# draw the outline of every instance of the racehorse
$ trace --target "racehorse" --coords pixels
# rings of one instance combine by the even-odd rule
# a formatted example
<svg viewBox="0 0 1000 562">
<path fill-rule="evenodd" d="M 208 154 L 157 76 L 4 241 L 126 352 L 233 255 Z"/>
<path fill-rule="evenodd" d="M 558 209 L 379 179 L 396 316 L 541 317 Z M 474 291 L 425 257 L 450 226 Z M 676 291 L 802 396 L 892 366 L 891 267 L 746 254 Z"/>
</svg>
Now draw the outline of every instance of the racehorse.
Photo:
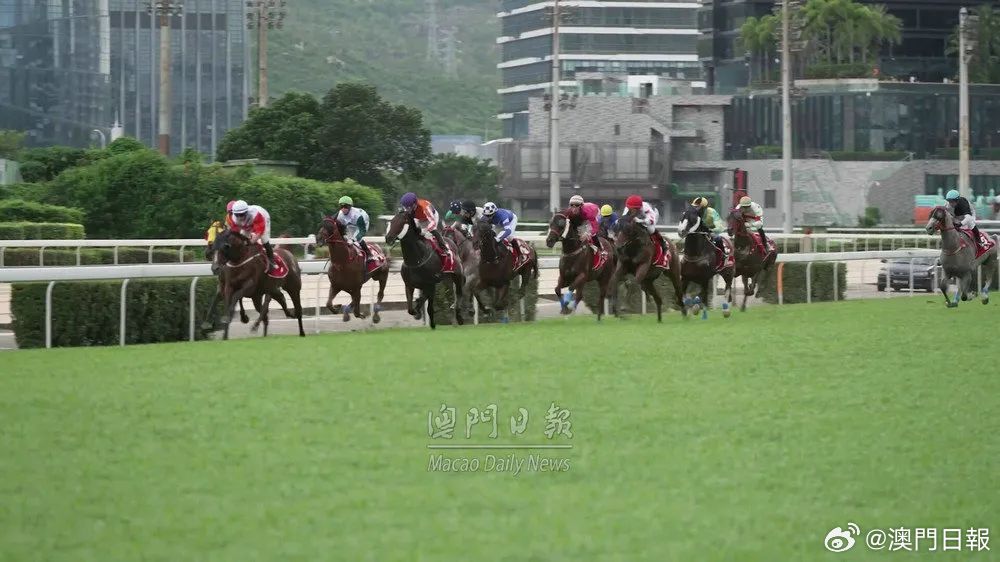
<svg viewBox="0 0 1000 562">
<path fill-rule="evenodd" d="M 509 320 L 507 313 L 510 284 L 513 278 L 520 276 L 520 285 L 518 299 L 524 298 L 528 283 L 533 274 L 536 280 L 539 274 L 537 257 L 534 248 L 515 239 L 511 240 L 510 244 L 519 244 L 522 257 L 515 264 L 513 253 L 504 242 L 497 242 L 491 223 L 480 221 L 475 224 L 473 231 L 474 246 L 480 255 L 478 275 L 480 286 L 494 288 L 493 308 L 500 316 L 500 321 L 506 324 Z"/>
<path fill-rule="evenodd" d="M 982 302 L 987 305 L 989 301 L 988 291 L 997 267 L 999 240 L 995 237 L 983 237 L 987 243 L 993 242 L 985 251 L 979 250 L 973 240 L 971 231 L 956 228 L 951 211 L 939 205 L 932 212 L 926 227 L 928 234 L 939 231 L 941 235 L 941 249 L 940 262 L 945 273 L 939 283 L 939 287 L 945 298 L 949 308 L 958 306 L 959 297 L 963 301 L 968 299 L 969 288 L 973 275 L 980 266 L 983 270 L 985 278 L 982 290 Z M 952 279 L 956 279 L 957 289 L 953 299 L 949 298 L 948 287 Z"/>
<path fill-rule="evenodd" d="M 749 232 L 740 210 L 734 208 L 727 217 L 727 230 L 730 237 L 734 239 L 735 261 L 734 277 L 741 277 L 744 287 L 744 294 L 740 310 L 745 311 L 748 298 L 759 294 L 761 275 L 767 272 L 776 261 L 778 254 L 777 248 L 773 241 L 769 239 L 765 255 L 761 255 L 758 240 L 760 235 L 756 232 Z"/>
<path fill-rule="evenodd" d="M 610 241 L 599 239 L 601 253 L 596 257 L 591 246 L 580 239 L 578 230 L 572 226 L 565 210 L 553 215 L 549 222 L 549 229 L 546 239 L 546 247 L 553 248 L 556 242 L 561 242 L 561 255 L 559 265 L 559 275 L 555 291 L 561 306 L 561 314 L 568 314 L 572 312 L 563 299 L 562 287 L 570 287 L 570 298 L 575 298 L 573 311 L 584 297 L 583 290 L 587 282 L 597 281 L 599 289 L 599 304 L 596 311 L 598 320 L 602 318 L 605 301 L 608 297 L 615 266 L 615 258 Z"/>
<path fill-rule="evenodd" d="M 615 242 L 617 265 L 613 279 L 616 296 L 618 291 L 618 285 L 622 280 L 624 275 L 633 275 L 636 281 L 653 299 L 656 305 L 658 322 L 662 322 L 662 299 L 654 283 L 665 268 L 670 276 L 675 290 L 676 304 L 686 318 L 687 312 L 683 299 L 682 283 L 679 257 L 674 244 L 665 238 L 670 260 L 661 265 L 653 265 L 658 253 L 657 243 L 646 230 L 646 226 L 635 221 L 641 211 L 637 209 L 629 209 L 619 220 L 620 229 Z"/>
<path fill-rule="evenodd" d="M 279 298 L 286 316 L 298 319 L 299 336 L 305 336 L 302 321 L 302 310 L 300 298 L 301 286 L 301 271 L 295 258 L 288 250 L 280 247 L 274 249 L 275 260 L 279 267 L 275 273 L 269 274 L 267 258 L 262 249 L 238 232 L 229 230 L 219 234 L 217 240 L 222 257 L 226 260 L 221 269 L 220 282 L 226 305 L 225 324 L 223 338 L 228 339 L 229 328 L 234 312 L 235 304 L 244 297 L 257 298 L 264 297 L 259 310 L 260 315 L 251 328 L 254 332 L 263 321 L 265 338 L 268 330 L 268 308 L 273 294 L 283 289 L 290 295 L 294 308 L 293 315 Z"/>
<path fill-rule="evenodd" d="M 221 258 L 221 251 L 222 243 L 217 235 L 211 247 L 206 249 L 205 256 L 212 263 L 211 268 L 213 274 L 217 279 L 217 291 L 214 293 L 207 309 L 201 326 L 203 330 L 209 330 L 213 328 L 215 322 L 208 320 L 213 312 L 215 305 L 222 296 L 222 292 L 221 273 L 224 262 Z M 282 307 L 286 314 L 291 314 L 288 310 L 284 296 L 279 289 L 271 295 Z M 249 317 L 245 311 L 242 297 L 239 301 L 239 307 L 241 323 L 246 324 L 249 322 Z M 257 296 L 251 299 L 255 309 L 259 313 L 261 309 L 261 298 Z"/>
<path fill-rule="evenodd" d="M 365 318 L 360 305 L 361 288 L 369 278 L 378 282 L 379 289 L 374 307 L 373 322 L 379 324 L 381 306 L 389 273 L 390 263 L 381 247 L 374 244 L 368 244 L 375 268 L 368 272 L 365 256 L 359 244 L 347 241 L 344 237 L 345 226 L 332 217 L 324 217 L 316 238 L 327 244 L 330 256 L 330 266 L 327 272 L 330 283 L 330 289 L 326 308 L 334 314 L 333 300 L 340 291 L 348 292 L 352 303 L 342 308 L 344 322 L 349 321 L 352 312 L 357 319 Z"/>
<path fill-rule="evenodd" d="M 479 268 L 480 254 L 474 247 L 472 239 L 467 231 L 460 226 L 446 226 L 443 234 L 445 238 L 450 238 L 455 244 L 458 249 L 458 256 L 462 263 L 463 272 L 465 276 L 463 291 L 468 300 L 466 310 L 470 316 L 474 314 L 473 306 L 478 306 L 480 314 L 487 314 L 491 313 L 491 308 L 485 306 L 480 293 L 482 288 L 479 281 Z"/>
<path fill-rule="evenodd" d="M 403 264 L 401 268 L 401 275 L 404 282 L 407 301 L 408 313 L 419 321 L 423 316 L 423 306 L 426 301 L 428 308 L 428 318 L 431 329 L 436 329 L 434 317 L 434 297 L 437 285 L 446 277 L 453 284 L 455 296 L 453 307 L 455 311 L 455 320 L 458 325 L 464 324 L 460 303 L 462 299 L 464 284 L 463 264 L 456 260 L 453 272 L 444 274 L 442 260 L 431 244 L 420 235 L 411 212 L 400 210 L 391 220 L 385 237 L 386 243 L 393 245 L 398 241 L 402 244 Z M 454 242 L 444 239 L 453 256 L 458 256 Z M 414 302 L 413 295 L 415 289 L 420 289 L 420 295 Z"/>
<path fill-rule="evenodd" d="M 682 292 L 686 297 L 688 285 L 692 282 L 700 286 L 700 302 L 707 306 L 709 292 L 714 286 L 713 280 L 715 275 L 720 275 L 725 283 L 724 293 L 727 297 L 727 305 L 723 307 L 728 316 L 728 305 L 732 303 L 732 292 L 734 265 L 731 260 L 719 257 L 719 253 L 709 233 L 697 230 L 702 223 L 699 209 L 689 205 L 682 215 L 678 233 L 685 243 L 681 261 Z"/>
</svg>

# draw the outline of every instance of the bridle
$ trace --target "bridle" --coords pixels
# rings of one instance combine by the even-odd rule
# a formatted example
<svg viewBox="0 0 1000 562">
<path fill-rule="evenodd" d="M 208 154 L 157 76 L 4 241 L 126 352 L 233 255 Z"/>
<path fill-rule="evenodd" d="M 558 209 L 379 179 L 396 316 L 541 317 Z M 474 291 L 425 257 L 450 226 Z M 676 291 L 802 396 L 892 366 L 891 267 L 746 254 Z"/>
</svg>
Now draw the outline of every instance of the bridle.
<svg viewBox="0 0 1000 562">
<path fill-rule="evenodd" d="M 548 234 L 556 236 L 559 242 L 565 241 L 570 231 L 570 222 L 569 217 L 564 213 L 560 212 L 553 215 L 553 217 L 550 221 L 550 225 Z M 561 217 L 565 222 L 565 227 L 561 233 L 551 226 L 557 217 Z"/>
</svg>

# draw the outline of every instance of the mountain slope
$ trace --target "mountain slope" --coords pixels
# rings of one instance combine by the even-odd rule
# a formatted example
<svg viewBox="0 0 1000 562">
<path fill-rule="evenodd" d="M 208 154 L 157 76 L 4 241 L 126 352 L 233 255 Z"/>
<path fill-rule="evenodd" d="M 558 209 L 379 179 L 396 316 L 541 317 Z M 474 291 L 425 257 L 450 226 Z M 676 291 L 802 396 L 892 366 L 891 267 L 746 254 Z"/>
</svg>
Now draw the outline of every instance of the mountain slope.
<svg viewBox="0 0 1000 562">
<path fill-rule="evenodd" d="M 438 0 L 434 2 L 436 17 L 432 18 L 429 0 L 296 0 L 290 3 L 284 29 L 270 33 L 269 64 L 272 97 L 291 90 L 305 91 L 321 95 L 337 82 L 353 80 L 374 84 L 382 95 L 393 102 L 406 104 L 423 110 L 426 124 L 436 134 L 463 133 L 482 134 L 486 126 L 495 137 L 499 125 L 493 117 L 500 106 L 496 90 L 500 81 L 496 69 L 497 52 L 495 41 L 498 28 L 495 3 L 478 0 Z M 429 52 L 429 29 L 436 29 L 436 50 Z M 449 53 L 454 52 L 453 64 L 449 65 Z"/>
</svg>

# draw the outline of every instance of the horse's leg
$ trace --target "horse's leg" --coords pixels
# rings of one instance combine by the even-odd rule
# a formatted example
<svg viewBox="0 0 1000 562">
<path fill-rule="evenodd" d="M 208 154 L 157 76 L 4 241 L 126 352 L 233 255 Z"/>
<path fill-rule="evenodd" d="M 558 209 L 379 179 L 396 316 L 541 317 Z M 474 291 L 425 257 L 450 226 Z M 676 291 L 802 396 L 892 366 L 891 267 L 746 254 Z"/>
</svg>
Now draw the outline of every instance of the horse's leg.
<svg viewBox="0 0 1000 562">
<path fill-rule="evenodd" d="M 278 302 L 287 318 L 295 318 L 294 313 L 287 307 L 287 303 L 283 293 L 282 294 L 281 289 L 276 288 L 271 294 L 271 297 L 277 302 Z"/>
<path fill-rule="evenodd" d="M 995 257 L 991 259 L 989 258 L 984 261 L 982 266 L 987 272 L 981 288 L 982 302 L 985 305 L 989 303 L 989 289 L 992 283 L 993 277 L 997 267 L 997 260 Z"/>
<path fill-rule="evenodd" d="M 651 277 L 645 277 L 642 282 L 642 286 L 645 292 L 649 294 L 653 298 L 657 311 L 657 321 L 662 323 L 662 299 L 657 290 L 654 284 L 655 278 Z"/>
<path fill-rule="evenodd" d="M 243 300 L 242 298 L 239 300 L 240 318 L 241 323 L 246 324 L 249 322 L 249 318 L 244 308 Z M 255 310 L 259 310 L 259 304 L 260 300 L 259 297 L 251 299 L 255 306 Z"/>
<path fill-rule="evenodd" d="M 428 308 L 427 312 L 429 325 L 432 330 L 436 329 L 434 307 L 434 298 L 436 290 L 436 284 L 431 284 L 429 289 L 426 293 L 424 289 L 421 289 L 421 300 L 426 300 Z"/>
<path fill-rule="evenodd" d="M 208 308 L 206 309 L 205 316 L 201 325 L 203 330 L 210 330 L 214 325 L 214 323 L 209 321 L 210 316 L 211 316 L 215 306 L 218 301 L 221 294 L 221 285 L 213 295 L 210 301 Z"/>
<path fill-rule="evenodd" d="M 300 338 L 305 336 L 302 317 L 303 313 L 300 297 L 301 297 L 301 281 L 298 288 L 291 288 L 287 289 L 293 305 L 295 315 L 298 325 Z"/>
<path fill-rule="evenodd" d="M 687 318 L 688 308 L 692 304 L 691 301 L 687 296 L 687 291 L 691 281 L 689 277 L 682 277 L 681 282 L 682 308 L 684 318 Z"/>
<path fill-rule="evenodd" d="M 687 310 L 684 301 L 684 296 L 683 281 L 680 274 L 679 268 L 674 268 L 671 272 L 672 277 L 671 278 L 672 284 L 674 288 L 676 304 L 684 317 L 687 317 Z"/>
<path fill-rule="evenodd" d="M 250 329 L 252 333 L 256 332 L 260 325 L 264 322 L 265 330 L 267 326 L 266 313 L 270 303 L 271 297 L 269 293 L 265 293 L 259 309 L 257 309 L 258 313 L 258 317 L 252 325 Z M 254 301 L 256 305 L 260 297 L 256 297 Z"/>
<path fill-rule="evenodd" d="M 336 295 L 340 292 L 340 288 L 331 282 L 331 283 L 328 295 L 328 299 L 326 304 L 326 308 L 330 311 L 331 314 L 335 314 L 335 310 L 333 305 L 333 301 Z"/>
<path fill-rule="evenodd" d="M 562 290 L 563 287 L 568 286 L 565 282 L 562 270 L 560 270 L 556 285 L 554 291 L 561 308 L 560 314 L 567 314 L 570 312 L 563 299 Z"/>
<path fill-rule="evenodd" d="M 267 292 L 263 298 L 261 315 L 258 319 L 259 323 L 263 318 L 263 337 L 267 337 L 268 333 L 269 323 L 269 306 L 272 299 L 271 295 Z"/>
<path fill-rule="evenodd" d="M 463 298 L 463 294 L 464 276 L 454 274 L 453 277 L 454 295 L 454 299 L 455 321 L 457 325 L 464 325 L 464 318 L 462 315 L 461 306 L 460 304 Z"/>
<path fill-rule="evenodd" d="M 946 304 L 949 308 L 953 306 L 952 303 L 951 297 L 949 296 L 948 289 L 951 281 L 951 277 L 946 274 L 941 277 L 939 284 L 939 288 L 943 295 L 946 301 Z"/>
<path fill-rule="evenodd" d="M 381 309 L 388 277 L 388 267 L 384 271 L 380 272 L 378 279 L 379 289 L 377 294 L 376 303 L 374 307 L 373 322 L 376 324 L 380 322 L 380 313 Z"/>
<path fill-rule="evenodd" d="M 406 300 L 407 304 L 407 312 L 416 319 L 420 319 L 420 317 L 414 309 L 414 300 L 413 295 L 414 291 L 414 287 L 408 283 L 404 283 Z"/>
<path fill-rule="evenodd" d="M 742 280 L 744 288 L 743 295 L 743 299 L 741 305 L 740 310 L 744 312 L 746 311 L 746 307 L 747 301 L 749 297 L 752 293 L 751 287 L 753 282 L 748 275 L 745 274 L 742 276 Z"/>
<path fill-rule="evenodd" d="M 364 319 L 366 316 L 361 309 L 361 290 L 362 286 L 358 285 L 351 293 L 351 308 L 355 318 Z"/>
<path fill-rule="evenodd" d="M 228 340 L 229 327 L 235 313 L 236 304 L 242 297 L 243 292 L 241 288 L 231 292 L 227 289 L 228 295 L 224 295 L 226 298 L 226 304 L 225 323 L 223 337 L 224 340 Z"/>
<path fill-rule="evenodd" d="M 496 302 L 494 308 L 499 312 L 499 321 L 502 323 L 509 323 L 509 312 L 508 314 L 510 286 L 509 282 L 496 288 Z"/>
<path fill-rule="evenodd" d="M 711 284 L 715 276 L 711 277 L 702 284 L 700 294 L 702 306 L 702 319 L 707 319 L 708 311 L 709 306 L 708 305 L 709 295 Z"/>
<path fill-rule="evenodd" d="M 574 298 L 573 313 L 577 310 L 580 302 L 583 300 L 584 292 L 584 287 L 587 281 L 587 274 L 584 272 L 578 274 L 571 287 L 574 292 Z M 603 308 L 603 303 L 599 303 L 598 306 Z"/>
</svg>

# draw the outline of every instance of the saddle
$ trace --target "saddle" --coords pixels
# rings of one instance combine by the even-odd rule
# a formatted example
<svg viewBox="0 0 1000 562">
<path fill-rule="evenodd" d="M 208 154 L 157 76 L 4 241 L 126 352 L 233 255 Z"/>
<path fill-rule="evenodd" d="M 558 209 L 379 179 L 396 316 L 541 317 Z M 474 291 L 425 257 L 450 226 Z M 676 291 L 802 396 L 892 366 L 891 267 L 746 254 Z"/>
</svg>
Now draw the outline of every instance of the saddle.
<svg viewBox="0 0 1000 562">
<path fill-rule="evenodd" d="M 764 258 L 777 251 L 775 241 L 769 238 L 766 250 L 761 250 L 765 247 L 763 246 L 760 234 L 757 232 L 750 232 L 749 234 L 752 244 L 752 252 L 757 254 Z"/>
<path fill-rule="evenodd" d="M 716 272 L 720 272 L 735 265 L 735 253 L 732 242 L 727 238 L 722 238 L 724 247 L 727 248 L 725 252 L 721 251 L 713 242 L 713 247 L 716 253 L 716 264 L 715 266 Z"/>
<path fill-rule="evenodd" d="M 523 240 L 517 238 L 509 239 L 509 238 L 502 241 L 511 253 L 512 267 L 513 271 L 517 271 L 530 261 L 531 246 Z M 517 254 L 514 253 L 514 247 L 516 244 Z"/>
<path fill-rule="evenodd" d="M 601 242 L 599 236 L 596 241 L 599 251 L 595 252 L 592 261 L 592 269 L 596 271 L 600 270 L 609 261 L 609 253 Z"/>
<path fill-rule="evenodd" d="M 446 274 L 455 272 L 456 261 L 453 253 L 446 248 L 442 249 L 435 238 L 432 237 L 427 240 L 431 247 L 438 255 L 441 261 L 442 267 L 441 273 Z"/>
<path fill-rule="evenodd" d="M 381 247 L 375 244 L 367 244 L 371 256 L 366 262 L 365 274 L 370 274 L 384 265 L 386 261 L 386 256 Z M 356 240 L 348 243 L 351 253 L 351 261 L 364 258 L 364 252 L 361 246 L 361 242 Z"/>
<path fill-rule="evenodd" d="M 664 269 L 669 269 L 672 260 L 672 256 L 669 250 L 669 246 L 665 251 L 659 240 L 655 234 L 650 234 L 650 239 L 655 249 L 652 266 Z"/>
<path fill-rule="evenodd" d="M 288 275 L 289 269 L 286 263 L 279 253 L 276 250 L 273 255 L 275 264 L 275 269 L 267 273 L 268 276 L 275 279 L 280 279 L 284 278 Z M 262 255 L 266 263 L 267 258 L 266 251 L 261 248 Z"/>
<path fill-rule="evenodd" d="M 957 227 L 957 230 L 961 231 L 970 240 L 972 240 L 976 250 L 975 257 L 977 259 L 992 249 L 996 245 L 996 241 L 985 233 L 981 231 L 979 233 L 979 239 L 976 240 L 972 229 Z M 962 245 L 966 244 L 965 240 L 962 240 Z"/>
</svg>

